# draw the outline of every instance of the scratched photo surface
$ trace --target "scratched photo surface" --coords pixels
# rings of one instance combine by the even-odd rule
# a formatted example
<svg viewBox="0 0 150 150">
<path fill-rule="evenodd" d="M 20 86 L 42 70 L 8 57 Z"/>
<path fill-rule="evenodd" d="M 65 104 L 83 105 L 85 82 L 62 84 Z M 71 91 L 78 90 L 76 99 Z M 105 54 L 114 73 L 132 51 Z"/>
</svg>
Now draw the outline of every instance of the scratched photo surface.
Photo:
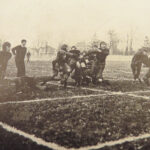
<svg viewBox="0 0 150 150">
<path fill-rule="evenodd" d="M 0 150 L 150 150 L 150 0 L 10 0 L 0 0 Z"/>
</svg>

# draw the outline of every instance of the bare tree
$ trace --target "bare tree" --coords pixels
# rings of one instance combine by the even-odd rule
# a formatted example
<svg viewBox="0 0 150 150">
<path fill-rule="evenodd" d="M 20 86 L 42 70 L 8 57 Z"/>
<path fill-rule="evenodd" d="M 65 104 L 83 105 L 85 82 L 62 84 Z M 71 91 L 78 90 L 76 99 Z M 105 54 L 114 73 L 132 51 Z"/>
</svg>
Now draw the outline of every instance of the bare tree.
<svg viewBox="0 0 150 150">
<path fill-rule="evenodd" d="M 119 40 L 117 36 L 117 35 L 114 30 L 111 30 L 107 33 L 109 34 L 110 42 L 110 48 L 111 54 L 118 54 L 119 50 L 118 52 L 118 46 Z"/>
<path fill-rule="evenodd" d="M 129 48 L 128 47 L 129 37 L 127 33 L 127 40 L 125 52 L 125 55 L 128 55 L 129 53 Z"/>
</svg>

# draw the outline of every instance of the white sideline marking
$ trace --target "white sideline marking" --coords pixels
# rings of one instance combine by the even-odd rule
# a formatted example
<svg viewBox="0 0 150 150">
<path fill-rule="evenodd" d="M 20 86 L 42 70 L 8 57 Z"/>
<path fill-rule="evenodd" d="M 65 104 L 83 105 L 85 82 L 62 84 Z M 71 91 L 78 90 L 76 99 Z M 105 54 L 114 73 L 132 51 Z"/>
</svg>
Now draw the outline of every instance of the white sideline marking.
<svg viewBox="0 0 150 150">
<path fill-rule="evenodd" d="M 92 91 L 98 92 L 102 91 L 109 95 L 125 95 L 133 97 L 142 98 L 148 100 L 150 100 L 150 97 L 146 96 L 135 95 L 134 93 L 137 92 L 135 93 L 142 92 L 140 89 L 140 91 L 126 92 L 120 92 L 122 91 L 118 92 L 115 92 L 114 90 L 114 92 L 106 90 L 106 91 L 102 89 L 97 89 L 85 87 L 81 87 L 81 89 L 84 89 Z M 50 84 L 55 85 L 62 86 L 56 83 L 49 82 Z M 69 86 L 67 87 L 74 88 L 73 86 Z M 145 91 L 148 92 L 148 91 L 149 90 Z"/>
<path fill-rule="evenodd" d="M 0 105 L 10 104 L 14 104 L 29 103 L 39 102 L 48 101 L 60 100 L 69 99 L 84 98 L 95 97 L 104 96 L 119 95 L 125 95 L 133 97 L 142 98 L 148 100 L 150 99 L 150 97 L 146 96 L 144 96 L 136 95 L 131 92 L 115 92 L 107 91 L 100 89 L 96 89 L 83 87 L 80 89 L 84 89 L 97 92 L 104 92 L 104 94 L 96 94 L 84 95 L 80 95 L 69 97 L 62 97 L 48 98 L 36 99 L 20 101 L 12 101 L 4 102 L 0 103 Z M 56 83 L 49 83 L 51 84 L 60 86 L 62 86 Z M 135 91 L 136 93 L 141 92 L 143 91 Z M 73 86 L 69 86 L 70 88 L 74 88 Z M 146 92 L 148 92 L 147 90 Z"/>
<path fill-rule="evenodd" d="M 124 143 L 127 142 L 132 142 L 143 139 L 150 138 L 150 134 L 143 134 L 143 135 L 128 137 L 124 138 L 114 141 L 107 142 L 100 144 L 102 143 L 95 145 L 97 146 L 94 146 L 82 147 L 77 150 L 94 150 L 106 147 L 106 146 L 109 147 L 114 146 L 119 144 L 119 145 Z"/>
<path fill-rule="evenodd" d="M 13 132 L 12 133 L 20 135 L 28 139 L 29 139 L 34 142 L 38 144 L 39 145 L 45 146 L 51 149 L 60 150 L 66 150 L 66 148 L 59 146 L 57 144 L 44 141 L 43 139 L 35 137 L 34 135 L 26 133 L 22 131 L 8 125 L 2 122 L 0 122 L 0 126 L 4 129 L 9 132 Z"/>
<path fill-rule="evenodd" d="M 130 94 L 136 93 L 134 94 L 139 93 L 148 93 L 149 92 L 150 94 L 150 90 L 140 90 L 138 91 L 127 92 L 125 92 L 129 94 L 132 93 Z"/>
<path fill-rule="evenodd" d="M 127 94 L 127 96 L 136 97 L 136 98 L 140 98 L 148 100 L 150 100 L 150 96 L 143 96 L 132 94 Z"/>
<path fill-rule="evenodd" d="M 29 103 L 41 102 L 48 101 L 60 100 L 71 99 L 83 98 L 96 97 L 106 96 L 117 95 L 124 95 L 132 97 L 140 98 L 148 100 L 150 100 L 150 97 L 146 96 L 142 96 L 133 94 L 130 92 L 130 93 L 114 92 L 107 92 L 107 91 L 103 94 L 96 94 L 84 95 L 80 95 L 69 97 L 62 97 L 50 98 L 34 99 L 30 100 L 18 101 L 12 101 L 4 102 L 0 103 L 0 105 L 12 104 L 16 104 Z"/>
<path fill-rule="evenodd" d="M 4 129 L 9 132 L 11 132 L 15 134 L 17 134 L 26 138 L 38 144 L 39 145 L 41 145 L 47 147 L 51 149 L 58 150 L 94 150 L 106 147 L 106 146 L 109 147 L 122 144 L 126 142 L 132 142 L 143 139 L 148 138 L 150 138 L 150 134 L 145 134 L 137 136 L 128 137 L 120 139 L 115 141 L 111 141 L 103 143 L 100 143 L 94 146 L 90 146 L 78 148 L 66 148 L 58 145 L 54 143 L 48 142 L 47 142 L 41 138 L 39 138 L 31 134 L 29 134 L 20 130 L 16 129 L 16 128 L 2 122 L 0 122 L 0 126 Z"/>
<path fill-rule="evenodd" d="M 0 103 L 0 105 L 10 104 L 14 104 L 27 103 L 41 102 L 46 101 L 62 100 L 66 99 L 70 99 L 85 98 L 94 97 L 107 96 L 107 94 L 95 94 L 97 95 L 93 94 L 89 94 L 91 95 L 80 95 L 69 97 L 64 97 L 50 98 L 46 98 L 31 100 L 17 101 L 12 101 L 4 102 Z"/>
</svg>

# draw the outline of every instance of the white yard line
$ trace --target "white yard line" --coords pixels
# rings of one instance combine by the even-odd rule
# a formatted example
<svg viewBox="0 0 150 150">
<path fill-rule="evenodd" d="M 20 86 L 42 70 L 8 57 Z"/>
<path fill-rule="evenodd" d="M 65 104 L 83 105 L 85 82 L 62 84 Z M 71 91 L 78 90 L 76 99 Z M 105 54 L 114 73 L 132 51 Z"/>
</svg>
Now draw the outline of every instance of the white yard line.
<svg viewBox="0 0 150 150">
<path fill-rule="evenodd" d="M 142 96 L 134 94 L 135 93 L 139 93 L 144 91 L 140 91 L 126 92 L 118 92 L 106 91 L 101 89 L 97 89 L 91 88 L 83 87 L 80 89 L 91 90 L 89 91 L 100 92 L 104 92 L 104 94 L 96 94 L 84 95 L 80 95 L 68 97 L 60 97 L 50 98 L 34 99 L 30 100 L 18 101 L 13 101 L 1 102 L 0 105 L 11 104 L 15 104 L 30 103 L 40 102 L 49 101 L 59 100 L 70 99 L 82 98 L 97 97 L 103 96 L 118 95 L 124 95 L 132 97 L 141 98 L 143 99 L 150 100 L 150 97 L 146 96 Z M 49 83 L 53 85 L 62 86 L 56 83 Z M 70 88 L 74 88 L 73 86 L 69 86 Z M 144 92 L 148 92 L 150 92 L 150 90 L 147 90 L 147 91 Z"/>
<path fill-rule="evenodd" d="M 51 149 L 58 150 L 66 150 L 66 148 L 59 146 L 57 144 L 44 141 L 43 139 L 35 137 L 34 135 L 30 134 L 27 133 L 17 129 L 6 124 L 2 122 L 0 122 L 0 126 L 4 129 L 9 132 L 11 132 L 15 134 L 17 134 L 26 138 L 38 144 L 39 145 L 45 146 Z"/>
<path fill-rule="evenodd" d="M 146 96 L 135 95 L 135 94 L 131 92 L 127 93 L 129 92 L 122 93 L 124 92 L 115 92 L 107 91 L 105 92 L 104 90 L 104 94 L 96 94 L 84 95 L 80 95 L 68 97 L 61 97 L 49 98 L 35 99 L 29 100 L 19 101 L 15 101 L 1 102 L 0 105 L 13 104 L 17 104 L 28 103 L 32 103 L 48 101 L 60 100 L 71 99 L 83 98 L 98 97 L 104 96 L 119 95 L 123 95 L 133 97 L 140 98 L 148 100 L 150 100 L 150 97 Z M 99 92 L 101 91 L 103 90 L 99 90 Z M 139 92 L 137 91 L 136 91 L 137 93 Z"/>
<path fill-rule="evenodd" d="M 146 100 L 150 100 L 150 96 L 143 96 L 132 94 L 127 94 L 127 96 L 129 96 L 137 98 L 141 98 Z"/>
<path fill-rule="evenodd" d="M 38 144 L 39 145 L 41 145 L 47 147 L 51 149 L 58 150 L 91 150 L 103 148 L 107 146 L 108 147 L 114 146 L 120 144 L 122 144 L 126 142 L 132 142 L 148 138 L 150 138 L 150 134 L 144 134 L 137 136 L 128 137 L 120 139 L 115 141 L 111 141 L 103 143 L 100 143 L 94 146 L 90 146 L 78 148 L 66 148 L 58 145 L 54 143 L 48 142 L 47 142 L 41 138 L 39 138 L 33 135 L 34 134 L 29 134 L 25 132 L 15 128 L 16 127 L 13 127 L 5 123 L 1 122 L 0 121 L 0 126 L 8 132 L 10 132 L 24 137 L 25 138 L 26 138 Z"/>
<path fill-rule="evenodd" d="M 98 92 L 102 91 L 109 95 L 125 95 L 133 97 L 141 98 L 145 99 L 149 99 L 150 101 L 150 97 L 146 96 L 135 95 L 134 93 L 138 93 L 139 92 L 139 93 L 143 91 L 140 90 L 140 91 L 126 92 L 120 92 L 122 91 L 118 92 L 114 92 L 106 90 L 101 89 L 97 89 L 85 87 L 79 87 L 82 89 L 93 91 Z M 60 86 L 62 86 L 56 83 L 48 82 L 51 84 Z M 73 86 L 69 86 L 67 87 L 74 88 Z M 148 91 L 149 90 L 145 91 L 148 92 Z"/>
<path fill-rule="evenodd" d="M 32 100 L 34 99 L 30 100 L 18 101 L 12 101 L 4 102 L 0 103 L 0 105 L 11 104 L 15 104 L 30 103 L 40 102 L 47 101 L 61 100 L 70 99 L 85 98 L 94 97 L 107 96 L 107 94 L 91 94 L 89 95 L 80 95 L 68 97 L 63 97 L 49 98 L 36 99 Z"/>
<path fill-rule="evenodd" d="M 106 146 L 109 147 L 114 146 L 120 144 L 118 145 L 128 142 L 132 142 L 148 138 L 150 138 L 150 134 L 141 134 L 143 135 L 128 137 L 124 138 L 114 141 L 107 142 L 98 144 L 94 146 L 82 147 L 77 150 L 94 150 L 106 147 Z"/>
<path fill-rule="evenodd" d="M 148 90 L 141 90 L 137 91 L 127 92 L 125 93 L 131 94 L 136 93 L 134 94 L 138 93 L 136 94 L 141 93 L 150 93 L 150 89 Z"/>
</svg>

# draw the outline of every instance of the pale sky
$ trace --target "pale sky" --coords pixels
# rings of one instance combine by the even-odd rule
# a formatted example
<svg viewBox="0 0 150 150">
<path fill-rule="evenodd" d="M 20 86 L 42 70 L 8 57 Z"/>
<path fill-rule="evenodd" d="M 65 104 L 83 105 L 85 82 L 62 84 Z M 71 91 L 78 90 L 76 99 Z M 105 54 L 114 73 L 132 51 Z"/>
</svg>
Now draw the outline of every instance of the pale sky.
<svg viewBox="0 0 150 150">
<path fill-rule="evenodd" d="M 137 47 L 143 45 L 144 36 L 146 35 L 150 37 L 150 0 L 0 0 L 0 38 L 9 41 L 13 44 L 19 44 L 21 39 L 24 38 L 28 40 L 28 45 L 30 46 L 38 40 L 47 40 L 49 44 L 55 47 L 61 42 L 64 43 L 73 44 L 79 41 L 89 41 L 92 37 L 96 32 L 99 39 L 108 41 L 108 32 L 111 28 L 116 31 L 121 39 L 125 41 L 128 33 L 130 33 L 132 28 L 134 40 L 134 46 Z"/>
</svg>

